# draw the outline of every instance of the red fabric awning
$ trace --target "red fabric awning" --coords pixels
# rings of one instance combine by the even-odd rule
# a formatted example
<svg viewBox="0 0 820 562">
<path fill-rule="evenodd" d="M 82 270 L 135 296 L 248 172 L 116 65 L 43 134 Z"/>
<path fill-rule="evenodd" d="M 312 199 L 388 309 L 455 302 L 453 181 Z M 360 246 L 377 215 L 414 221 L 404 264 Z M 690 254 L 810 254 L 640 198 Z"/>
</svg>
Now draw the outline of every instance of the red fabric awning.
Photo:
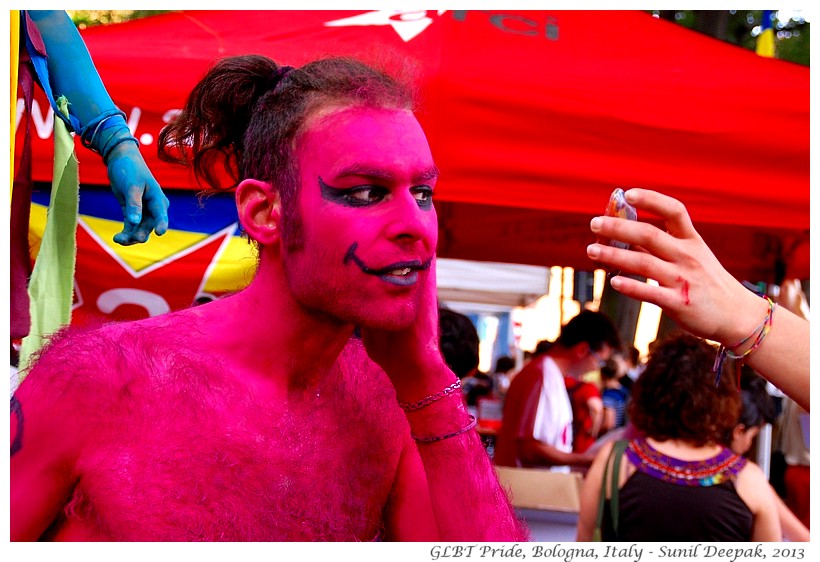
<svg viewBox="0 0 820 562">
<path fill-rule="evenodd" d="M 735 275 L 752 280 L 772 280 L 777 263 L 809 229 L 809 68 L 760 56 L 636 11 L 431 11 L 423 12 L 259 11 L 185 11 L 89 29 L 82 33 L 111 97 L 127 114 L 148 163 L 164 188 L 194 188 L 188 171 L 157 160 L 155 142 L 161 128 L 183 104 L 194 84 L 215 59 L 232 54 L 262 53 L 284 64 L 297 65 L 324 55 L 404 55 L 418 65 L 422 106 L 418 114 L 443 175 L 436 195 L 441 224 L 440 256 L 592 269 L 583 249 L 592 240 L 587 221 L 601 212 L 613 188 L 638 186 L 655 189 L 683 200 L 704 237 Z M 34 138 L 35 180 L 51 179 L 51 138 Z M 79 149 L 81 182 L 106 185 L 106 172 L 99 160 Z"/>
</svg>

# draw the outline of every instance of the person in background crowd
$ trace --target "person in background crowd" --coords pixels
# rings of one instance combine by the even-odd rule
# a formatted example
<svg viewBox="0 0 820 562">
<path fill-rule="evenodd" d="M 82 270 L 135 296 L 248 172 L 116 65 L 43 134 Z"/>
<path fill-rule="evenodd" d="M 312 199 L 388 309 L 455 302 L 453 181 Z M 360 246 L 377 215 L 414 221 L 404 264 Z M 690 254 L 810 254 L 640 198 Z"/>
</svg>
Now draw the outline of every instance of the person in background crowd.
<svg viewBox="0 0 820 562">
<path fill-rule="evenodd" d="M 593 457 L 573 451 L 573 412 L 564 380 L 564 376 L 579 376 L 600 366 L 600 362 L 607 359 L 620 345 L 620 338 L 610 319 L 604 314 L 585 310 L 570 320 L 562 329 L 560 336 L 544 355 L 535 357 L 513 378 L 505 400 L 502 425 L 497 437 L 494 462 L 500 466 L 548 467 L 557 471 L 569 471 L 571 465 L 587 467 Z"/>
<path fill-rule="evenodd" d="M 479 348 L 480 340 L 476 329 L 472 321 L 465 315 L 446 308 L 439 308 L 439 322 L 440 326 L 439 345 L 445 361 L 460 380 L 462 385 L 462 390 L 469 408 L 474 411 L 479 398 L 491 395 L 493 391 L 493 382 L 492 378 L 478 369 L 480 360 L 479 355 Z"/>
<path fill-rule="evenodd" d="M 502 356 L 497 359 L 493 375 L 494 383 L 494 387 L 498 396 L 503 398 L 505 396 L 511 382 L 510 374 L 515 368 L 515 361 L 512 357 L 506 356 Z"/>
<path fill-rule="evenodd" d="M 627 348 L 627 354 L 622 356 L 626 364 L 626 370 L 618 379 L 623 389 L 628 393 L 631 391 L 631 387 L 640 375 L 644 367 L 640 360 L 640 352 L 634 345 Z"/>
<path fill-rule="evenodd" d="M 586 452 L 599 436 L 603 422 L 604 408 L 599 385 L 583 379 L 583 375 L 570 374 L 563 377 L 572 408 L 573 424 L 573 452 L 582 453 Z M 597 355 L 598 367 L 593 370 L 596 374 L 605 366 L 606 361 L 593 351 L 593 356 Z"/>
<path fill-rule="evenodd" d="M 626 426 L 626 407 L 629 397 L 628 391 L 622 386 L 620 381 L 626 376 L 628 366 L 621 353 L 615 353 L 600 370 L 602 383 L 602 394 L 603 410 L 602 433 Z"/>
<path fill-rule="evenodd" d="M 733 374 L 726 372 L 717 385 L 712 370 L 715 353 L 713 346 L 691 335 L 681 335 L 664 341 L 651 355 L 644 371 L 633 388 L 629 411 L 630 420 L 640 435 L 629 440 L 624 455 L 619 459 L 618 502 L 618 527 L 614 526 L 611 501 L 606 501 L 601 533 L 604 541 L 698 542 L 705 541 L 780 541 L 781 535 L 774 492 L 759 467 L 721 444 L 726 434 L 734 428 L 740 414 L 740 400 Z M 601 448 L 586 477 L 582 488 L 577 541 L 591 541 L 597 515 L 605 466 L 615 463 L 610 457 L 613 445 L 611 441 Z M 607 484 L 606 499 L 612 499 L 612 489 Z"/>
<path fill-rule="evenodd" d="M 764 425 L 774 423 L 776 418 L 774 401 L 766 389 L 766 381 L 747 366 L 743 366 L 741 373 L 740 395 L 742 407 L 738 422 L 725 437 L 724 443 L 728 445 L 735 454 L 742 455 L 747 455 L 752 448 L 754 441 Z M 789 508 L 773 489 L 777 505 L 777 510 L 784 540 L 795 542 L 808 542 L 810 538 L 810 533 L 808 528 Z M 808 487 L 800 492 L 808 497 Z"/>
<path fill-rule="evenodd" d="M 533 357 L 541 356 L 547 354 L 553 346 L 555 342 L 548 340 L 541 340 L 537 342 L 532 354 Z"/>
</svg>

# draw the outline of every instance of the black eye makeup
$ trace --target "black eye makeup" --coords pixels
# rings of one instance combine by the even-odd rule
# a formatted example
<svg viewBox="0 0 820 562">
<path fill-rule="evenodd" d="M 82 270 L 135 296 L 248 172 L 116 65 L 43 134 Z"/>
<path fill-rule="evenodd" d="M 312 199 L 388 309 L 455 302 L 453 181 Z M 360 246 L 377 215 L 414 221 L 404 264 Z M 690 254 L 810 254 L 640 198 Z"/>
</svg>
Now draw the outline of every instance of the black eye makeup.
<svg viewBox="0 0 820 562">
<path fill-rule="evenodd" d="M 352 207 L 365 207 L 380 202 L 386 197 L 389 192 L 387 188 L 381 186 L 371 185 L 360 185 L 348 188 L 337 188 L 329 185 L 324 182 L 321 177 L 317 177 L 323 199 L 340 205 Z"/>
<path fill-rule="evenodd" d="M 383 201 L 389 194 L 390 190 L 383 186 L 367 184 L 344 188 L 339 188 L 328 185 L 322 178 L 318 176 L 318 182 L 323 200 L 350 207 L 366 207 Z M 433 188 L 425 185 L 411 187 L 411 192 L 421 210 L 432 210 Z"/>
<path fill-rule="evenodd" d="M 426 185 L 411 187 L 411 192 L 422 210 L 428 210 L 432 209 L 433 203 L 433 189 Z"/>
</svg>

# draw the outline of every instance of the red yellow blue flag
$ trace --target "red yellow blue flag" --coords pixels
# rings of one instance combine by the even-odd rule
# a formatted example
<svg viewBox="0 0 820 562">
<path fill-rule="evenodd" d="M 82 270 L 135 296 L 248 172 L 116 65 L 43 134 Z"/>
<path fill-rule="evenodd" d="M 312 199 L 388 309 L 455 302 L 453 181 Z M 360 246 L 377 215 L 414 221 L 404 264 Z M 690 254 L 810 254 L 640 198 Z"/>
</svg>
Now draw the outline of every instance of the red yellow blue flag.
<svg viewBox="0 0 820 562">
<path fill-rule="evenodd" d="M 147 243 L 122 247 L 111 240 L 122 227 L 121 207 L 108 188 L 81 186 L 77 230 L 77 258 L 74 279 L 74 292 L 71 321 L 73 325 L 97 325 L 104 322 L 141 319 L 188 307 L 244 288 L 254 276 L 257 261 L 254 247 L 241 235 L 233 194 L 220 194 L 201 200 L 194 190 L 165 190 L 170 202 L 169 221 L 172 226 L 162 238 L 153 234 Z M 48 192 L 35 192 L 32 197 L 30 228 L 30 243 L 33 259 L 38 255 L 48 210 Z"/>
<path fill-rule="evenodd" d="M 768 10 L 764 10 L 762 15 L 761 30 L 757 37 L 756 49 L 756 53 L 761 56 L 768 57 L 775 57 L 775 41 L 773 25 L 774 15 L 774 11 Z"/>
</svg>

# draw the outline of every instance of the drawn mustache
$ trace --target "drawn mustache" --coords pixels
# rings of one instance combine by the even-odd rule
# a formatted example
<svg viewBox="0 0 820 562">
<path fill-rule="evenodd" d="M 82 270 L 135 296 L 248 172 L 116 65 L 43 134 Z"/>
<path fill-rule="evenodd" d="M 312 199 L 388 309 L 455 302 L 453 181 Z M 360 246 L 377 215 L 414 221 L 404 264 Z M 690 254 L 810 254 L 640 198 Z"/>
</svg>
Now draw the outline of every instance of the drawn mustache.
<svg viewBox="0 0 820 562">
<path fill-rule="evenodd" d="M 354 242 L 348 250 L 343 261 L 345 265 L 351 261 L 355 263 L 364 273 L 377 276 L 386 275 L 398 269 L 410 269 L 416 271 L 426 270 L 431 266 L 433 259 L 432 257 L 424 262 L 420 260 L 412 260 L 396 262 L 380 268 L 376 269 L 367 266 L 355 253 L 359 243 Z"/>
</svg>

